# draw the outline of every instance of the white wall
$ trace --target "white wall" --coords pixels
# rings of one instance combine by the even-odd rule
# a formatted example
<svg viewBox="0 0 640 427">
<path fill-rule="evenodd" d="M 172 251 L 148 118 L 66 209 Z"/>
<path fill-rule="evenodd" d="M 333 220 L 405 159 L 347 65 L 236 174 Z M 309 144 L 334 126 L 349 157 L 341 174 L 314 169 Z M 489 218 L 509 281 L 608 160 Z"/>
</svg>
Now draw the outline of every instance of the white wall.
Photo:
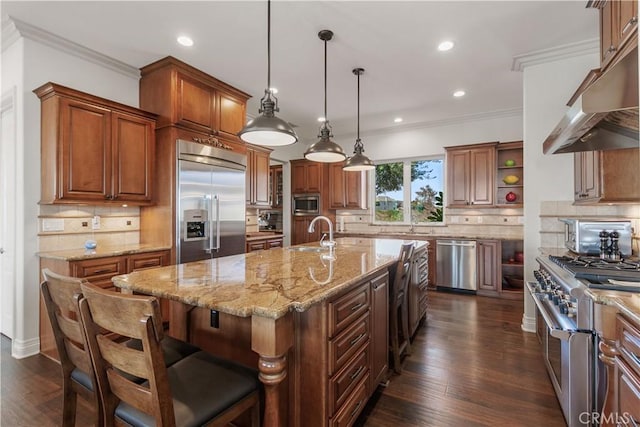
<svg viewBox="0 0 640 427">
<path fill-rule="evenodd" d="M 574 182 L 573 154 L 565 154 L 543 155 L 542 148 L 545 139 L 557 124 L 568 108 L 566 104 L 589 70 L 599 66 L 598 54 L 594 53 L 526 67 L 524 71 L 523 86 L 524 99 L 523 106 L 524 151 L 525 163 L 525 197 L 526 203 L 524 207 L 525 273 L 528 280 L 533 279 L 532 272 L 538 267 L 535 261 L 540 245 L 540 209 L 542 201 L 573 201 Z M 525 311 L 523 319 L 523 329 L 534 332 L 535 324 L 533 301 L 525 294 Z"/>
<path fill-rule="evenodd" d="M 423 125 L 399 126 L 375 132 L 362 133 L 361 138 L 365 147 L 365 154 L 373 160 L 385 160 L 444 154 L 444 146 L 451 146 L 496 141 L 506 142 L 522 139 L 522 116 L 520 110 L 503 113 L 489 114 L 479 117 L 462 117 L 457 120 L 437 123 L 424 123 Z M 304 151 L 312 144 L 303 141 L 292 146 L 278 148 L 273 152 L 272 156 L 282 160 L 298 159 L 303 158 Z M 334 141 L 338 143 L 349 156 L 352 152 L 355 139 L 355 133 L 350 135 L 335 135 Z"/>
<path fill-rule="evenodd" d="M 23 45 L 23 59 L 12 57 L 10 62 L 6 60 L 15 47 L 11 46 L 3 52 L 3 88 L 5 84 L 17 86 L 18 121 L 17 144 L 19 148 L 16 163 L 16 175 L 23 188 L 17 188 L 16 206 L 17 218 L 21 219 L 16 223 L 17 240 L 22 247 L 17 248 L 15 332 L 12 347 L 13 357 L 24 357 L 39 352 L 38 329 L 39 284 L 40 280 L 37 237 L 38 229 L 37 223 L 40 180 L 40 102 L 32 90 L 49 81 L 133 106 L 138 106 L 138 77 L 113 70 L 98 63 L 91 62 L 71 53 L 61 51 L 26 38 L 19 38 L 15 46 Z M 5 72 L 14 77 L 5 81 Z"/>
</svg>

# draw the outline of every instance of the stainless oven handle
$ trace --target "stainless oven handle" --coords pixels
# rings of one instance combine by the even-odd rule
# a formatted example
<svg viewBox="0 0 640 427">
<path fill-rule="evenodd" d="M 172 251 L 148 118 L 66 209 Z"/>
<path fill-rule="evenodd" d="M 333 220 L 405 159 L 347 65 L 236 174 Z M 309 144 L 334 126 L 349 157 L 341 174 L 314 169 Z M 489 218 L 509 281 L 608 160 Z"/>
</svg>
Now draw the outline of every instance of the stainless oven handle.
<svg viewBox="0 0 640 427">
<path fill-rule="evenodd" d="M 555 338 L 557 338 L 564 341 L 568 341 L 575 331 L 561 329 L 556 327 L 551 317 L 547 312 L 545 308 L 538 297 L 538 293 L 534 292 L 530 282 L 526 283 L 527 288 L 533 299 L 549 330 L 550 335 Z"/>
</svg>

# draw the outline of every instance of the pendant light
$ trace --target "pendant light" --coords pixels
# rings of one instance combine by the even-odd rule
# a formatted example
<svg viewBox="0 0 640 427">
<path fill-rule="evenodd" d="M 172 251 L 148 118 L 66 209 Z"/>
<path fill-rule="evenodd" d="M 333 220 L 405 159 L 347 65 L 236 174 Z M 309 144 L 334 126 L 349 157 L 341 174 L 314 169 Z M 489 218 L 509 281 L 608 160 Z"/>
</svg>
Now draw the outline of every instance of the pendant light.
<svg viewBox="0 0 640 427">
<path fill-rule="evenodd" d="M 261 106 L 258 112 L 260 115 L 249 121 L 243 129 L 237 135 L 244 141 L 253 144 L 265 146 L 281 146 L 293 144 L 298 141 L 298 137 L 290 124 L 284 120 L 275 116 L 275 112 L 279 111 L 277 98 L 272 94 L 270 75 L 270 31 L 271 11 L 270 0 L 267 0 L 267 54 L 268 58 L 267 71 L 267 87 L 264 95 L 260 102 Z"/>
<path fill-rule="evenodd" d="M 359 136 L 360 126 L 359 122 L 360 114 L 360 76 L 366 71 L 362 68 L 356 68 L 351 71 L 357 76 L 357 136 L 354 148 L 353 156 L 347 158 L 343 170 L 348 171 L 365 171 L 374 169 L 375 165 L 368 157 L 364 155 L 364 146 Z"/>
<path fill-rule="evenodd" d="M 308 148 L 304 154 L 305 159 L 318 162 L 330 163 L 343 161 L 346 157 L 341 147 L 330 139 L 333 137 L 327 114 L 327 41 L 331 40 L 333 36 L 333 32 L 329 30 L 323 30 L 318 33 L 319 38 L 324 41 L 324 121 L 320 129 L 319 140 Z"/>
</svg>

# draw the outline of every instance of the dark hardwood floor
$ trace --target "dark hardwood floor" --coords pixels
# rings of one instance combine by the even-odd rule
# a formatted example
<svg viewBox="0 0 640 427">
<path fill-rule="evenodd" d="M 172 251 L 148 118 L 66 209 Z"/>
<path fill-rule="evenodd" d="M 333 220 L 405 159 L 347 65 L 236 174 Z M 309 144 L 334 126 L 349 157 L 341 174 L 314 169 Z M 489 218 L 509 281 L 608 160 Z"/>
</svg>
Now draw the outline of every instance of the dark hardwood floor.
<svg viewBox="0 0 640 427">
<path fill-rule="evenodd" d="M 379 390 L 357 422 L 357 426 L 386 427 L 432 426 L 437 427 L 464 426 L 566 426 L 562 414 L 543 364 L 536 335 L 521 332 L 522 302 L 437 292 L 431 292 L 428 320 L 417 332 L 412 345 L 413 353 L 404 362 L 402 375 L 391 375 L 388 387 Z M 56 426 L 62 423 L 60 373 L 58 365 L 43 356 L 36 356 L 20 360 L 10 358 L 10 340 L 2 336 L 1 355 L 1 387 L 0 426 Z M 76 426 L 91 425 L 91 407 L 80 397 Z"/>
</svg>

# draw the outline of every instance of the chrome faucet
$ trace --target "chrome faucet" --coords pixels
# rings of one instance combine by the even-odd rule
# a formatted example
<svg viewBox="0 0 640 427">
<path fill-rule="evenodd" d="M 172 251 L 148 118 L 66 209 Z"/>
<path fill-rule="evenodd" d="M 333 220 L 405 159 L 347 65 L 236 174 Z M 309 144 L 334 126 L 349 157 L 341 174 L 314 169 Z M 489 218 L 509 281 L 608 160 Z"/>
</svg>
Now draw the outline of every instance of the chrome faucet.
<svg viewBox="0 0 640 427">
<path fill-rule="evenodd" d="M 336 243 L 333 239 L 333 225 L 331 221 L 328 217 L 324 216 L 316 216 L 309 225 L 308 230 L 309 233 L 313 233 L 315 228 L 316 221 L 320 220 L 324 220 L 328 224 L 329 228 L 329 240 L 325 242 L 325 236 L 324 233 L 320 241 L 320 245 L 324 247 L 329 247 L 331 251 L 335 247 Z"/>
</svg>

